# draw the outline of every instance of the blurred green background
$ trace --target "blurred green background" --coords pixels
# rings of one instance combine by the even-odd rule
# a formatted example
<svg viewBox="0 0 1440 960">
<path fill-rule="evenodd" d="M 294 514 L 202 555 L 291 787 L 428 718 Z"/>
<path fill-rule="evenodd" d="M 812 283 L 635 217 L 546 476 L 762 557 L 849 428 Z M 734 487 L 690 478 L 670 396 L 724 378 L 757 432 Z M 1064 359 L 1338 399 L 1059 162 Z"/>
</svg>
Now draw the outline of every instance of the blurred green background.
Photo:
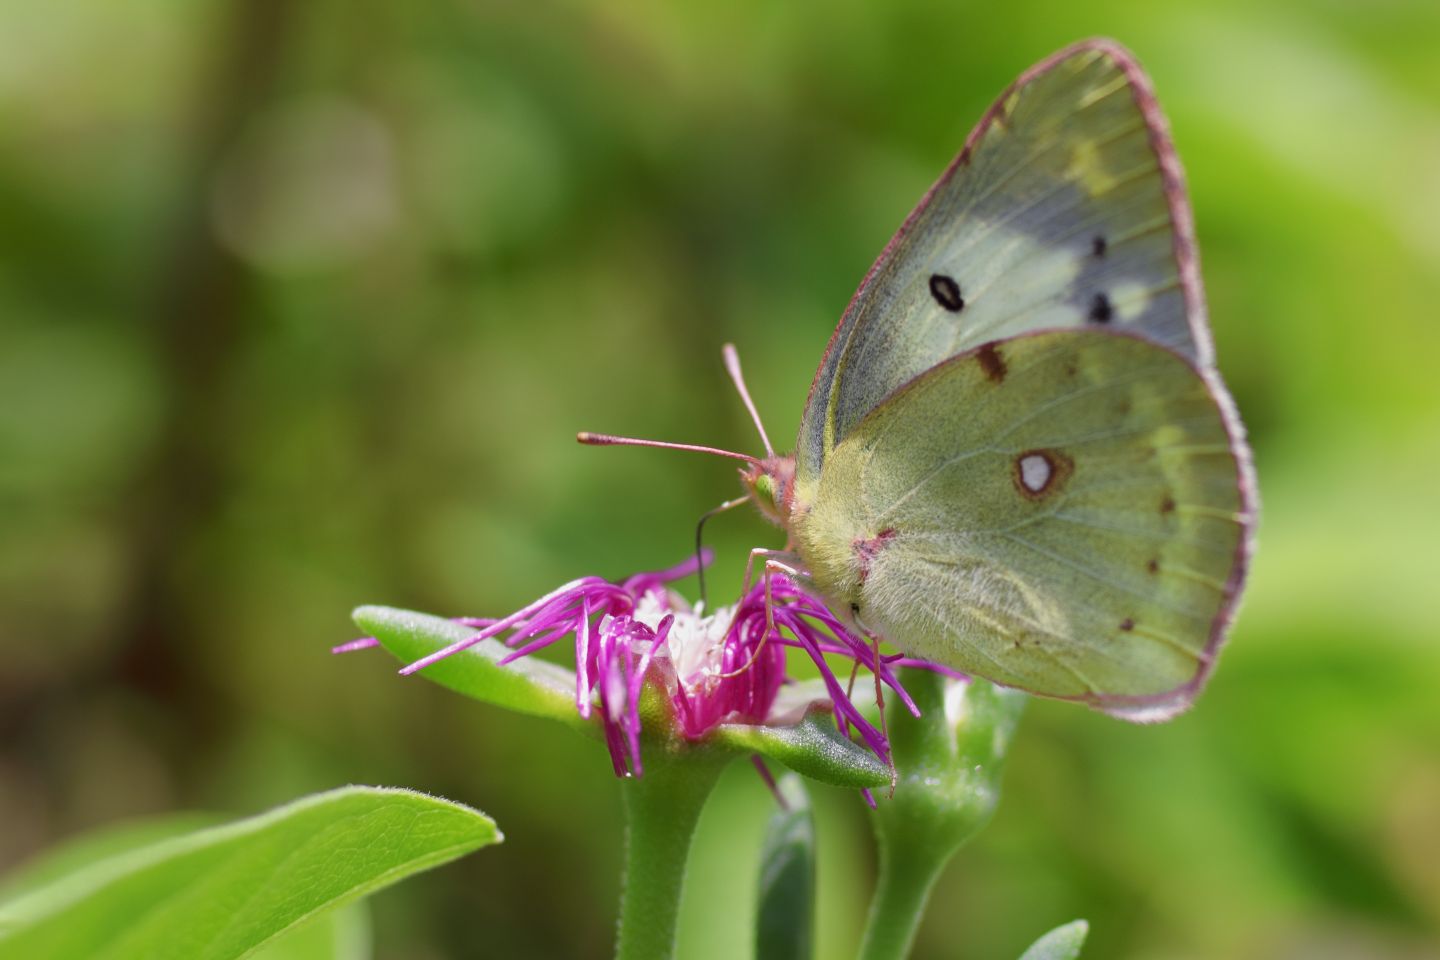
<svg viewBox="0 0 1440 960">
<path fill-rule="evenodd" d="M 619 792 L 597 745 L 396 676 L 383 654 L 331 658 L 355 604 L 378 601 L 458 615 L 507 612 L 569 577 L 656 568 L 685 556 L 699 512 L 738 491 L 728 463 L 666 452 L 581 449 L 577 428 L 758 448 L 719 362 L 720 343 L 734 340 L 772 435 L 790 437 L 827 335 L 870 262 L 1000 88 L 1031 62 L 1084 35 L 1110 34 L 1133 48 L 1151 71 L 1190 177 L 1220 362 L 1253 435 L 1264 504 L 1258 559 L 1238 625 L 1210 689 L 1193 712 L 1162 728 L 1134 728 L 1073 706 L 1035 702 L 1020 728 L 998 817 L 942 880 L 916 956 L 1008 959 L 1052 924 L 1088 916 L 1092 958 L 1415 958 L 1440 956 L 1440 8 L 1433 0 L 1244 2 L 766 3 L 186 0 L 2 0 L 0 36 L 0 869 L 76 832 L 126 818 L 194 807 L 240 814 L 344 781 L 407 785 L 480 806 L 499 820 L 508 842 L 377 898 L 377 947 L 384 958 L 608 956 L 618 889 Z M 683 920 L 682 957 L 747 956 L 757 846 L 770 800 L 751 771 L 736 766 L 705 813 Z M 874 863 L 856 796 L 819 790 L 821 957 L 852 954 Z M 736 588 L 745 547 L 777 540 L 757 517 L 733 515 L 712 524 L 721 588 Z"/>
</svg>

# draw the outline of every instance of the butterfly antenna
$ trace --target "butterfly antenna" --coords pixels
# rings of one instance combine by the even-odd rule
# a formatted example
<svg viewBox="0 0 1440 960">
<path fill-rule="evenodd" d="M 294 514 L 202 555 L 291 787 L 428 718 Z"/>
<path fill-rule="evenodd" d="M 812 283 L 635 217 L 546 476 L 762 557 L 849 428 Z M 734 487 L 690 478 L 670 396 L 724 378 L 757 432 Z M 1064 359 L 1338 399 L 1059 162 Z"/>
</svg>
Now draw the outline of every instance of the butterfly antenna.
<svg viewBox="0 0 1440 960">
<path fill-rule="evenodd" d="M 775 452 L 767 435 L 755 406 L 750 396 L 743 377 L 737 351 L 733 344 L 726 343 L 722 349 L 725 366 L 762 439 L 767 455 L 773 459 Z"/>
<path fill-rule="evenodd" d="M 701 516 L 697 524 L 695 539 L 695 550 L 697 561 L 697 581 L 700 603 L 707 614 L 709 610 L 705 581 L 705 565 L 703 561 L 703 529 L 706 522 L 711 518 L 749 501 L 751 496 L 746 496 L 727 501 L 708 511 Z"/>
<path fill-rule="evenodd" d="M 749 455 L 707 446 L 623 437 L 581 431 L 577 435 L 577 441 L 583 444 L 600 446 L 613 445 L 623 445 L 649 447 L 711 454 L 740 460 L 753 464 L 761 463 L 759 458 Z"/>
</svg>

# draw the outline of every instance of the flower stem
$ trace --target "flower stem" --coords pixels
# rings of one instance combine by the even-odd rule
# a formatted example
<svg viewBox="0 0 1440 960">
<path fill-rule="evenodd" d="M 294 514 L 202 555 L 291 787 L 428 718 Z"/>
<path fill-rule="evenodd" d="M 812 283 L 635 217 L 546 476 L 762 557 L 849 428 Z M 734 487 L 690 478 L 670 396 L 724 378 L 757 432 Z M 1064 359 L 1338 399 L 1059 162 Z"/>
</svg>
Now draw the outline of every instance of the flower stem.
<svg viewBox="0 0 1440 960">
<path fill-rule="evenodd" d="M 882 840 L 879 850 L 879 871 L 859 960 L 901 960 L 908 956 L 933 886 L 950 855 L 950 850 L 900 849 Z"/>
<path fill-rule="evenodd" d="M 950 857 L 988 821 L 998 801 L 1000 772 L 1008 744 L 1025 701 L 1025 695 L 999 689 L 982 680 L 954 681 L 932 672 L 906 670 L 903 681 L 923 715 L 911 717 L 892 699 L 889 726 L 897 776 L 894 796 L 880 797 L 872 816 L 879 853 L 879 875 L 860 956 L 862 960 L 903 960 L 909 953 L 932 888 Z"/>
<path fill-rule="evenodd" d="M 647 755 L 644 776 L 623 781 L 626 824 L 625 859 L 616 960 L 668 960 L 675 955 L 677 926 L 684 878 L 693 835 L 701 810 L 730 754 L 702 757 L 691 754 L 682 762 L 668 762 Z"/>
</svg>

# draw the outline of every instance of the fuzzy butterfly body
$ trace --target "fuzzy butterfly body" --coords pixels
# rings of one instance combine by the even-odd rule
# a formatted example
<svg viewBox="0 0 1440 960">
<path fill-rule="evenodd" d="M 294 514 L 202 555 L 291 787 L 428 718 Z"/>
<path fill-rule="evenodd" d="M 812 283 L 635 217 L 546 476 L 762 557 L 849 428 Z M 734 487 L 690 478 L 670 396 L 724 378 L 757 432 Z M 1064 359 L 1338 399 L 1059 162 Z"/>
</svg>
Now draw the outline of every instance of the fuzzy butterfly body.
<svg viewBox="0 0 1440 960">
<path fill-rule="evenodd" d="M 1003 94 L 871 269 L 837 327 L 811 388 L 781 515 L 803 570 L 836 612 L 909 653 L 1045 696 L 1084 701 L 1128 720 L 1160 720 L 1188 707 L 1212 668 L 1242 584 L 1253 522 L 1253 493 L 1243 432 L 1214 366 L 1180 168 L 1147 79 L 1129 53 L 1107 40 L 1068 48 L 1029 71 Z M 789 460 L 771 462 L 769 473 L 788 482 Z"/>
</svg>

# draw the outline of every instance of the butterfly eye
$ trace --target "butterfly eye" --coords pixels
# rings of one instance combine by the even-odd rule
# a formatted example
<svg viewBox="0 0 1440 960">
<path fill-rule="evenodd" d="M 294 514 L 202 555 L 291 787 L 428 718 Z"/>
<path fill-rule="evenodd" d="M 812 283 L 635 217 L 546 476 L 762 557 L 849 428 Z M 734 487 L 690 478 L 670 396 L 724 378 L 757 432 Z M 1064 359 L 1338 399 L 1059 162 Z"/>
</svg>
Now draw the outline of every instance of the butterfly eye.
<svg viewBox="0 0 1440 960">
<path fill-rule="evenodd" d="M 929 279 L 929 289 L 936 302 L 948 311 L 957 313 L 963 309 L 965 305 L 958 283 L 950 276 L 939 274 L 933 274 Z"/>
<path fill-rule="evenodd" d="M 768 474 L 761 474 L 755 481 L 754 486 L 756 493 L 768 503 L 774 504 L 776 498 L 776 493 L 774 484 Z"/>
</svg>

